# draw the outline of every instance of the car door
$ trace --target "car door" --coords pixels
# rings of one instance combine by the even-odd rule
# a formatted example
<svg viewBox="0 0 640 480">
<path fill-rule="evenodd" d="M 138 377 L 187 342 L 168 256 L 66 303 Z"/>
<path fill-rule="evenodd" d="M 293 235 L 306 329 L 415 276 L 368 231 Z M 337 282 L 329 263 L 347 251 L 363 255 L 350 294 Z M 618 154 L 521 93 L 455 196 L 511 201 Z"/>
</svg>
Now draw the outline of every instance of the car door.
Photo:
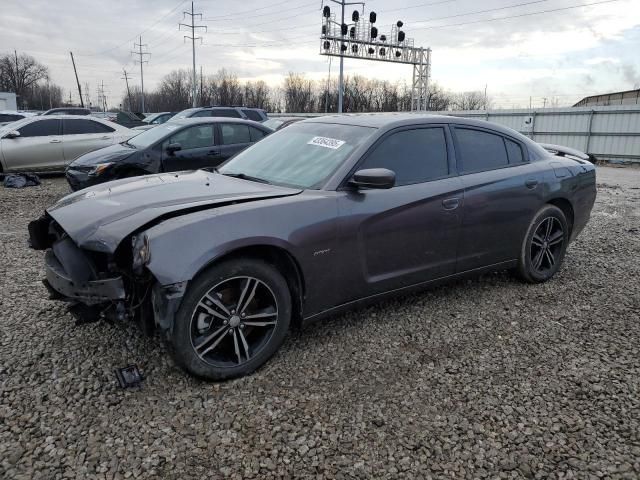
<svg viewBox="0 0 640 480">
<path fill-rule="evenodd" d="M 345 284 L 354 285 L 342 300 L 347 301 L 375 292 L 383 292 L 451 275 L 455 272 L 457 243 L 461 218 L 461 208 L 464 199 L 462 185 L 454 170 L 450 134 L 443 124 L 429 127 L 415 126 L 395 130 L 380 139 L 354 170 L 373 168 L 386 168 L 396 173 L 396 183 L 393 188 L 382 190 L 372 189 L 346 190 L 338 200 L 341 218 L 341 248 L 346 249 L 350 262 L 341 273 L 349 278 Z"/>
<path fill-rule="evenodd" d="M 248 147 L 252 143 L 249 125 L 242 123 L 220 123 L 218 126 L 220 134 L 219 136 L 220 140 L 219 144 L 220 154 L 220 161 L 222 162 Z"/>
<path fill-rule="evenodd" d="M 64 161 L 61 132 L 61 119 L 38 119 L 18 128 L 19 136 L 15 138 L 1 138 L 2 152 L 7 170 L 14 171 L 28 170 L 35 171 L 42 171 L 59 169 L 64 165 Z"/>
<path fill-rule="evenodd" d="M 219 162 L 219 151 L 214 143 L 214 123 L 206 123 L 187 127 L 173 135 L 168 139 L 163 142 L 163 158 L 162 162 L 164 171 L 172 171 L 189 170 L 216 166 Z M 166 152 L 168 144 L 180 144 L 181 149 L 173 153 Z"/>
<path fill-rule="evenodd" d="M 76 118 L 72 119 L 64 118 L 62 122 L 63 133 L 62 140 L 65 162 L 68 164 L 85 153 L 106 147 L 114 143 L 114 135 L 115 129 L 103 124 L 87 118 Z"/>
<path fill-rule="evenodd" d="M 507 136 L 492 130 L 458 125 L 452 127 L 458 170 L 465 189 L 464 194 L 465 199 L 458 255 L 458 271 L 462 272 L 510 261 L 518 258 L 522 240 L 531 219 L 542 203 L 543 193 L 543 172 L 537 164 L 529 162 L 526 146 L 516 138 Z"/>
</svg>

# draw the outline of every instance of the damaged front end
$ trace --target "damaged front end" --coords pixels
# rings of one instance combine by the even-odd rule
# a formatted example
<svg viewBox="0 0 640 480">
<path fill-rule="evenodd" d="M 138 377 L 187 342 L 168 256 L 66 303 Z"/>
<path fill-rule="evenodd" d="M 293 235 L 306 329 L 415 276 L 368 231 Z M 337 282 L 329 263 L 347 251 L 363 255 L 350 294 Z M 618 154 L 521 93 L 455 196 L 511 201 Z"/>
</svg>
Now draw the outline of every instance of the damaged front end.
<svg viewBox="0 0 640 480">
<path fill-rule="evenodd" d="M 32 249 L 45 250 L 45 277 L 43 281 L 52 299 L 67 301 L 70 305 L 70 311 L 81 324 L 102 319 L 115 320 L 135 319 L 140 321 L 145 331 L 150 333 L 155 325 L 152 301 L 154 283 L 153 276 L 143 267 L 149 260 L 149 240 L 143 235 L 130 237 L 132 243 L 123 242 L 113 254 L 93 251 L 81 248 L 67 235 L 58 223 L 47 214 L 29 224 L 29 243 Z"/>
</svg>

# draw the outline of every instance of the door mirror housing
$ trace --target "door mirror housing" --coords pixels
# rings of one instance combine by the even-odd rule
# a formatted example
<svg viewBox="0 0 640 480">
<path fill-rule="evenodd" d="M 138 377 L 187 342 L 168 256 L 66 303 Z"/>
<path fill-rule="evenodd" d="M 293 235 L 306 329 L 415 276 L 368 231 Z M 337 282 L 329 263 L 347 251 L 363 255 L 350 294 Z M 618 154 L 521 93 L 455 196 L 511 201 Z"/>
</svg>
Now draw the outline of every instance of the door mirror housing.
<svg viewBox="0 0 640 480">
<path fill-rule="evenodd" d="M 16 130 L 8 132 L 5 136 L 5 138 L 12 139 L 13 139 L 17 138 L 21 136 L 20 132 Z"/>
<path fill-rule="evenodd" d="M 358 188 L 385 189 L 392 188 L 395 184 L 395 173 L 389 169 L 381 168 L 374 168 L 370 169 L 357 170 L 348 184 Z"/>
<path fill-rule="evenodd" d="M 169 155 L 173 155 L 176 152 L 181 150 L 182 148 L 181 144 L 179 143 L 170 143 L 166 148 L 166 150 Z"/>
</svg>

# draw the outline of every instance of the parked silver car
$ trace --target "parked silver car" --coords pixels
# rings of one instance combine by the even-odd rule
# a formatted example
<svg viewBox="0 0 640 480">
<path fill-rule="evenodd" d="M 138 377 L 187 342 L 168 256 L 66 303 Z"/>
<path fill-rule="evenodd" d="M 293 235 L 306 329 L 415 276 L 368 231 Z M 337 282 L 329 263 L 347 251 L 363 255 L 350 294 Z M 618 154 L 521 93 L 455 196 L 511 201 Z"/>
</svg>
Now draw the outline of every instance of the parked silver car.
<svg viewBox="0 0 640 480">
<path fill-rule="evenodd" d="M 17 121 L 0 128 L 0 172 L 21 171 L 60 171 L 74 159 L 88 152 L 122 142 L 139 133 L 114 123 L 87 116 L 83 117 L 68 115 L 57 115 L 55 116 L 37 116 Z"/>
</svg>

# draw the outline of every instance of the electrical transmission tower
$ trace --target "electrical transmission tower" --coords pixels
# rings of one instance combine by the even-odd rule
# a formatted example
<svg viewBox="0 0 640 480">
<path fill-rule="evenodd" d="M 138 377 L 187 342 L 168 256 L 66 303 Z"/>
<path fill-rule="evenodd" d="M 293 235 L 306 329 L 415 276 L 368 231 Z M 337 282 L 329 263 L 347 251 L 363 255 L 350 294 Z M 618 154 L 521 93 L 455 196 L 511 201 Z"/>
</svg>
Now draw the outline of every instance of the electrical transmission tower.
<svg viewBox="0 0 640 480">
<path fill-rule="evenodd" d="M 179 23 L 179 31 L 183 26 L 191 30 L 191 36 L 185 35 L 183 39 L 190 39 L 192 42 L 193 77 L 192 82 L 192 107 L 197 107 L 197 93 L 196 71 L 195 48 L 195 41 L 198 40 L 202 41 L 202 37 L 196 37 L 195 34 L 196 30 L 203 28 L 207 31 L 207 25 L 195 25 L 195 17 L 199 17 L 202 19 L 202 13 L 194 13 L 194 3 L 191 1 L 191 12 L 183 11 L 183 20 L 187 14 L 191 17 L 191 24 Z"/>
<path fill-rule="evenodd" d="M 98 87 L 97 91 L 98 95 L 98 99 L 102 108 L 103 112 L 106 112 L 107 106 L 107 98 L 106 94 L 109 93 L 105 91 L 104 81 L 101 81 L 101 83 Z"/>
<path fill-rule="evenodd" d="M 131 53 L 139 56 L 139 59 L 135 61 L 140 63 L 141 85 L 141 113 L 145 112 L 144 88 L 143 71 L 143 64 L 149 62 L 143 58 L 147 55 L 152 55 L 147 51 L 142 51 L 148 47 L 146 44 L 142 44 L 142 39 L 140 35 L 139 39 L 139 43 L 134 43 L 134 48 L 138 46 L 138 51 L 132 51 Z"/>
</svg>

